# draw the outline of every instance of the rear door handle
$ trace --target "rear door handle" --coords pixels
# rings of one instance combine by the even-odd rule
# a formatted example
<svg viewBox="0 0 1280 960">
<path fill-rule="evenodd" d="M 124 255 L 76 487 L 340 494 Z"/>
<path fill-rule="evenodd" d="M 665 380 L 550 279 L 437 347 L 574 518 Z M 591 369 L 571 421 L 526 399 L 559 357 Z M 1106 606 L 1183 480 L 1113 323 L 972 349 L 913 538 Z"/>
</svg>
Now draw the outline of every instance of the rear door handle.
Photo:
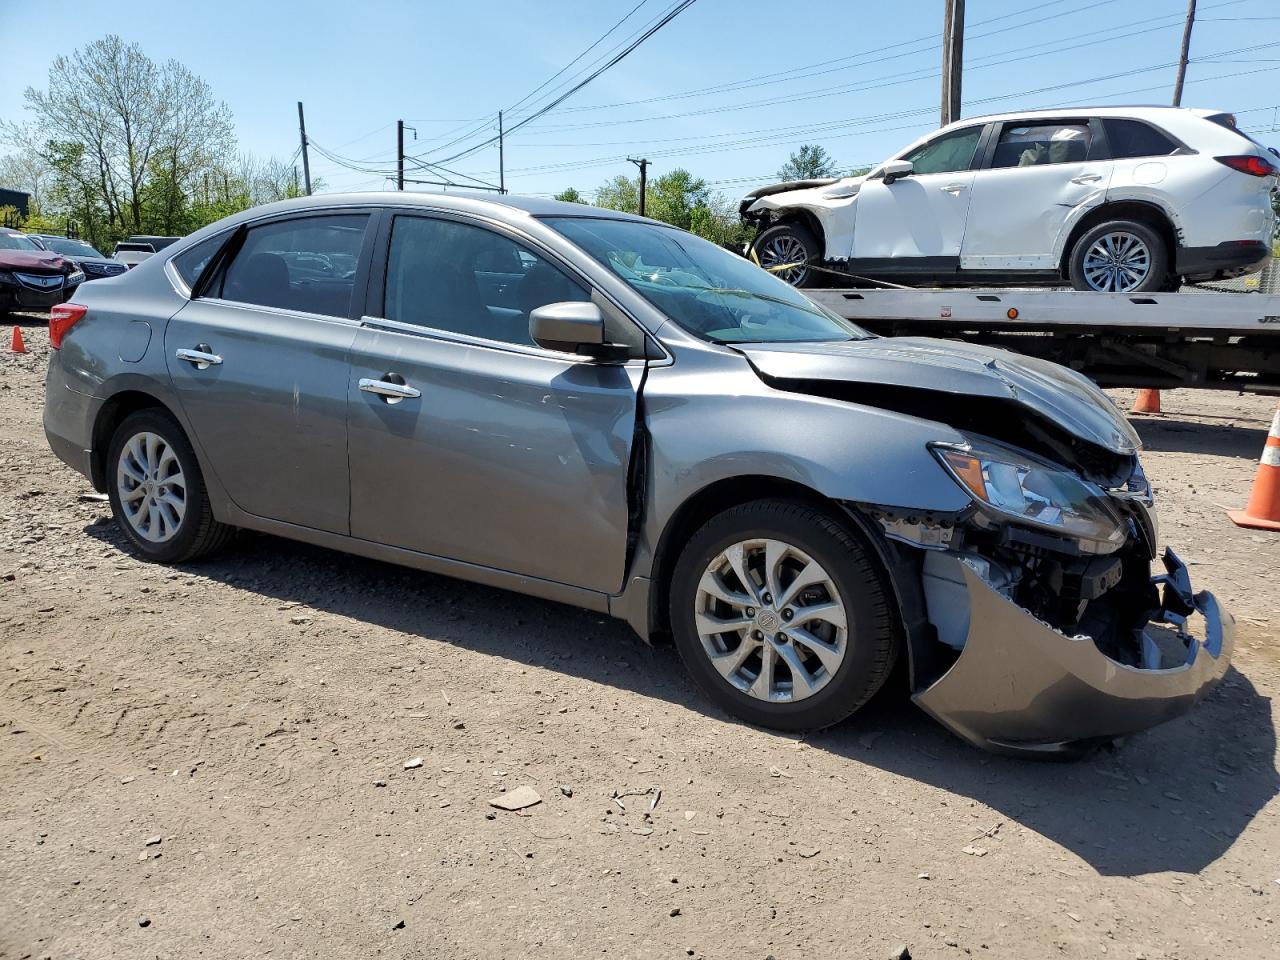
<svg viewBox="0 0 1280 960">
<path fill-rule="evenodd" d="M 940 188 L 942 192 L 957 193 L 966 189 L 967 184 L 959 183 L 947 185 Z"/>
<path fill-rule="evenodd" d="M 405 383 L 402 377 L 393 373 L 383 374 L 383 379 L 362 378 L 357 382 L 361 391 L 373 394 L 382 397 L 387 403 L 395 403 L 405 399 L 415 399 L 421 397 L 421 391 Z"/>
<path fill-rule="evenodd" d="M 177 350 L 175 355 L 177 359 L 192 363 L 198 369 L 202 370 L 214 365 L 219 365 L 223 363 L 223 357 L 214 353 L 208 345 L 201 343 L 193 349 L 181 348 Z"/>
<path fill-rule="evenodd" d="M 1103 179 L 1102 175 L 1096 174 L 1086 174 L 1072 178 L 1070 182 L 1077 184 L 1084 184 L 1097 182 Z"/>
</svg>

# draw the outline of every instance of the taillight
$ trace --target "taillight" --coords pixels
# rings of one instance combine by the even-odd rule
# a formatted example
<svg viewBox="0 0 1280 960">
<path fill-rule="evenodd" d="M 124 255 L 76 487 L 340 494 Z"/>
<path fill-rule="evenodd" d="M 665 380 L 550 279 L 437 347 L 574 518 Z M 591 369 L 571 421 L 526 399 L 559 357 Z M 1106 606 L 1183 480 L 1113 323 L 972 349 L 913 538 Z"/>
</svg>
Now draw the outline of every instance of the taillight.
<svg viewBox="0 0 1280 960">
<path fill-rule="evenodd" d="M 1274 175 L 1278 172 L 1276 166 L 1265 158 L 1254 155 L 1234 155 L 1215 157 L 1217 161 L 1237 171 L 1256 177 L 1264 177 Z"/>
<path fill-rule="evenodd" d="M 53 306 L 50 311 L 49 328 L 49 336 L 51 348 L 59 349 L 66 334 L 74 325 L 86 315 L 88 308 L 84 305 L 73 303 L 64 303 Z"/>
</svg>

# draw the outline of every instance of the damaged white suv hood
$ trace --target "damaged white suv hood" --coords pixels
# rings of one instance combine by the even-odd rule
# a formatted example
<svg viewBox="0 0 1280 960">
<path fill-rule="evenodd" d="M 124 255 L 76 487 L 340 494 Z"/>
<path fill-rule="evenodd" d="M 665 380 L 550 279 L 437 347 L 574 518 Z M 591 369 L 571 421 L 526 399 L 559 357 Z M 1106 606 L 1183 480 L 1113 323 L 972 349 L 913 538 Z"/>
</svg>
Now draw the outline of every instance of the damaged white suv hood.
<svg viewBox="0 0 1280 960">
<path fill-rule="evenodd" d="M 814 186 L 808 186 L 792 189 L 789 184 L 780 184 L 754 191 L 746 196 L 740 209 L 743 214 L 748 214 L 794 207 L 826 207 L 837 201 L 848 201 L 856 198 L 861 186 L 867 179 L 866 175 L 844 178 Z"/>
<path fill-rule="evenodd" d="M 745 345 L 740 348 L 761 375 L 780 384 L 819 381 L 912 388 L 941 393 L 1009 400 L 1081 439 L 1118 455 L 1134 455 L 1140 448 L 1139 436 L 1106 394 L 1084 376 L 1057 364 L 993 348 L 926 338 L 872 338 L 847 342 Z M 946 423 L 948 412 L 944 401 L 933 418 Z"/>
</svg>

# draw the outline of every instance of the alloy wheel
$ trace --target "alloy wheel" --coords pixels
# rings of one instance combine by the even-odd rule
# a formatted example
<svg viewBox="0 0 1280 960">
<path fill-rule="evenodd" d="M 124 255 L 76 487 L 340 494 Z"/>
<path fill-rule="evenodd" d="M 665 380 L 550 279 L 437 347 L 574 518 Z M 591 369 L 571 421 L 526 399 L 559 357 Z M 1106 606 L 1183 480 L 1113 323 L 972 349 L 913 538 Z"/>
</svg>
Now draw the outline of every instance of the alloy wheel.
<svg viewBox="0 0 1280 960">
<path fill-rule="evenodd" d="M 1140 237 L 1128 232 L 1112 232 L 1099 237 L 1086 251 L 1083 261 L 1083 273 L 1086 282 L 1091 289 L 1103 292 L 1128 292 L 1140 286 L 1147 278 L 1152 268 L 1152 255 L 1147 245 Z"/>
<path fill-rule="evenodd" d="M 832 577 L 818 562 L 791 544 L 775 539 L 755 539 L 736 542 L 710 560 L 697 586 L 694 613 L 696 628 L 703 650 L 716 670 L 732 686 L 756 699 L 771 702 L 793 702 L 813 696 L 828 684 L 840 668 L 847 650 L 847 620 L 844 604 Z"/>
<path fill-rule="evenodd" d="M 187 487 L 181 465 L 171 445 L 159 434 L 147 431 L 134 434 L 121 448 L 117 465 L 116 480 L 120 506 L 125 518 L 135 532 L 146 541 L 159 544 L 168 541 L 178 533 L 187 511 Z"/>
<path fill-rule="evenodd" d="M 795 285 L 801 282 L 808 272 L 807 262 L 810 256 L 803 243 L 795 237 L 783 232 L 768 239 L 758 253 L 761 266 L 769 270 L 776 276 L 790 284 Z M 783 269 L 770 269 L 776 267 L 783 267 Z"/>
</svg>

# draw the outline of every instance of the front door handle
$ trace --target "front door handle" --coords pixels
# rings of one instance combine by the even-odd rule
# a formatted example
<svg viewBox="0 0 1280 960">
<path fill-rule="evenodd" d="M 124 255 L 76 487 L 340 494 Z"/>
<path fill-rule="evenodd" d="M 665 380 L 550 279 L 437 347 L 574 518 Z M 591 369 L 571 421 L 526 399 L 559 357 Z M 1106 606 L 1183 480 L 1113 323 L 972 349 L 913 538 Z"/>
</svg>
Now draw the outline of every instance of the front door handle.
<svg viewBox="0 0 1280 960">
<path fill-rule="evenodd" d="M 940 188 L 941 191 L 955 194 L 966 189 L 967 184 L 959 183 L 956 183 L 947 185 Z"/>
<path fill-rule="evenodd" d="M 179 348 L 175 355 L 177 359 L 192 363 L 196 369 L 203 370 L 213 365 L 219 365 L 223 363 L 222 356 L 215 354 L 207 344 L 201 343 L 193 349 Z"/>
<path fill-rule="evenodd" d="M 1085 184 L 1097 182 L 1103 179 L 1102 175 L 1098 174 L 1084 174 L 1071 179 L 1071 183 L 1084 185 Z"/>
<path fill-rule="evenodd" d="M 405 383 L 404 379 L 399 374 L 387 373 L 381 379 L 361 378 L 358 382 L 359 390 L 382 397 L 386 403 L 396 403 L 405 399 L 415 399 L 421 397 L 421 391 Z"/>
</svg>

